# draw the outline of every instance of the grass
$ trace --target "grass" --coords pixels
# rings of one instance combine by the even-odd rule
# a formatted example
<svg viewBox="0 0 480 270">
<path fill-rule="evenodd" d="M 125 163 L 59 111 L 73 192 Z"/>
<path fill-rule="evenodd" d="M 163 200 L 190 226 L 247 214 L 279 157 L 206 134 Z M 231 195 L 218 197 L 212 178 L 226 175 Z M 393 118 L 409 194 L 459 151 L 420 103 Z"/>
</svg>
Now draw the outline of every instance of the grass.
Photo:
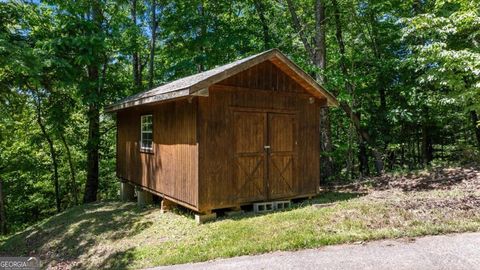
<svg viewBox="0 0 480 270">
<path fill-rule="evenodd" d="M 75 207 L 5 239 L 0 244 L 0 254 L 5 255 L 36 255 L 53 268 L 71 267 L 81 269 L 103 268 L 128 269 L 192 262 L 282 250 L 293 250 L 337 244 L 388 238 L 408 237 L 480 230 L 480 172 L 474 170 L 474 174 L 467 174 L 461 179 L 451 177 L 446 179 L 458 179 L 439 186 L 415 185 L 413 180 L 408 183 L 408 192 L 400 186 L 385 189 L 383 185 L 385 179 L 381 178 L 382 188 L 376 190 L 375 178 L 366 185 L 351 189 L 326 192 L 311 200 L 296 204 L 289 210 L 262 215 L 246 214 L 233 218 L 225 218 L 202 225 L 196 225 L 189 213 L 183 211 L 161 214 L 158 208 L 139 209 L 134 203 L 107 202 Z M 430 183 L 430 178 L 416 175 L 404 179 L 413 179 Z"/>
</svg>

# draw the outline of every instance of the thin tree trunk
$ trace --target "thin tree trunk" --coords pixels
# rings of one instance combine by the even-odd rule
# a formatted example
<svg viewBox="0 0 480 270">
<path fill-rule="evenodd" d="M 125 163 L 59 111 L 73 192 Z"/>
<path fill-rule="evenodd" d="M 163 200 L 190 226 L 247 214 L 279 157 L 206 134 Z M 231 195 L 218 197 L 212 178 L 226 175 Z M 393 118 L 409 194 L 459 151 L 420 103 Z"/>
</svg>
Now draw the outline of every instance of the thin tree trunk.
<svg viewBox="0 0 480 270">
<path fill-rule="evenodd" d="M 78 205 L 78 188 L 76 182 L 76 173 L 71 154 L 70 149 L 63 134 L 60 134 L 60 137 L 64 146 L 66 150 L 68 163 L 69 163 L 69 167 L 71 176 L 71 193 L 74 200 L 75 205 Z"/>
<path fill-rule="evenodd" d="M 410 171 L 413 167 L 415 157 L 414 145 L 412 141 L 412 137 L 411 131 L 408 138 L 408 150 L 409 154 L 407 158 L 408 158 L 407 163 L 408 161 L 408 168 Z"/>
<path fill-rule="evenodd" d="M 405 143 L 402 142 L 401 145 L 401 155 L 400 164 L 402 169 L 403 169 L 405 162 Z"/>
<path fill-rule="evenodd" d="M 351 134 L 355 132 L 354 127 L 353 129 L 353 125 L 350 121 L 348 131 L 348 145 L 347 160 L 346 173 L 350 180 L 353 180 L 355 176 L 355 163 L 353 151 L 353 146 L 352 148 L 353 143 L 352 139 L 353 137 Z"/>
<path fill-rule="evenodd" d="M 200 52 L 199 52 L 201 55 L 200 62 L 197 63 L 197 72 L 201 72 L 205 71 L 205 67 L 204 62 L 203 64 L 206 55 L 205 46 L 204 47 L 205 37 L 207 32 L 207 28 L 205 16 L 204 2 L 205 1 L 201 0 L 198 6 L 198 13 L 201 18 L 202 18 L 201 23 L 198 29 L 198 34 L 200 38 L 200 47 L 199 45 Z"/>
<path fill-rule="evenodd" d="M 335 34 L 340 53 L 340 67 L 343 74 L 345 78 L 349 78 L 349 73 L 346 64 L 345 56 L 346 52 L 345 45 L 343 37 L 342 29 L 338 4 L 336 0 L 332 0 L 334 12 L 334 17 L 336 26 L 335 29 Z M 359 167 L 361 175 L 363 176 L 367 175 L 368 162 L 367 164 L 364 163 L 369 161 L 368 160 L 366 148 L 365 144 L 367 140 L 362 136 L 362 133 L 367 133 L 364 131 L 359 134 L 360 136 L 358 145 L 359 147 L 359 159 L 360 165 Z M 355 124 L 355 127 L 361 128 L 360 123 L 360 115 L 354 112 L 355 108 L 354 105 L 348 109 L 350 118 L 355 118 L 358 123 L 359 124 Z M 348 93 L 353 96 L 353 86 L 350 82 L 346 81 L 345 83 L 345 87 Z M 349 105 L 344 103 L 343 108 Z M 354 103 L 352 100 L 352 106 Z"/>
<path fill-rule="evenodd" d="M 56 150 L 55 150 L 53 141 L 47 132 L 41 116 L 41 104 L 39 100 L 38 100 L 36 105 L 37 115 L 37 122 L 46 141 L 47 141 L 54 171 L 53 178 L 54 186 L 55 190 L 56 208 L 58 214 L 61 210 L 61 205 L 60 192 L 58 174 L 58 166 L 57 155 Z"/>
<path fill-rule="evenodd" d="M 372 9 L 370 9 L 368 13 L 368 16 L 371 28 L 370 37 L 371 35 L 371 45 L 373 53 L 375 57 L 378 61 L 382 61 L 382 55 L 381 51 L 380 46 L 378 43 L 378 38 L 379 34 L 378 33 L 376 15 Z M 382 82 L 383 78 L 381 73 L 380 72 L 377 78 L 377 87 L 379 95 L 380 103 L 380 108 L 385 110 L 386 106 L 386 93 L 384 85 Z"/>
<path fill-rule="evenodd" d="M 314 64 L 321 69 L 317 75 L 317 79 L 321 85 L 326 83 L 326 79 L 323 73 L 325 71 L 327 59 L 326 44 L 326 36 L 325 31 L 326 25 L 325 6 L 323 0 L 315 0 L 315 37 Z M 320 160 L 321 164 L 321 179 L 326 179 L 334 174 L 333 161 L 331 156 L 329 154 L 333 151 L 330 116 L 328 107 L 322 107 L 320 110 L 320 128 L 321 150 L 322 155 Z"/>
<path fill-rule="evenodd" d="M 380 104 L 377 123 L 380 123 L 379 129 L 384 139 L 384 145 L 383 147 L 385 151 L 388 147 L 390 135 L 390 129 L 387 117 L 387 96 L 385 86 L 385 82 L 386 78 L 383 72 L 378 72 L 376 80 L 376 86 L 379 96 L 379 100 Z M 378 41 L 379 38 L 377 18 L 375 13 L 373 9 L 369 9 L 368 16 L 370 21 L 371 31 L 371 45 L 373 53 L 378 63 L 380 63 L 383 61 L 382 56 L 382 52 L 381 47 Z"/>
<path fill-rule="evenodd" d="M 416 158 L 417 158 L 416 163 L 418 167 L 422 166 L 423 162 L 423 155 L 421 147 L 422 136 L 421 127 L 420 128 L 420 132 L 417 132 L 416 149 L 417 153 Z M 418 166 L 419 165 L 421 166 Z"/>
<path fill-rule="evenodd" d="M 314 62 L 315 57 L 314 55 L 314 51 L 311 45 L 308 41 L 308 39 L 306 35 L 305 34 L 304 28 L 301 23 L 299 18 L 296 12 L 296 9 L 292 0 L 286 0 L 288 8 L 292 17 L 293 26 L 295 30 L 298 34 L 312 62 Z"/>
<path fill-rule="evenodd" d="M 264 50 L 268 50 L 270 47 L 270 32 L 267 20 L 265 16 L 265 8 L 264 3 L 260 0 L 254 0 L 255 9 L 258 14 L 261 24 L 263 32 Z"/>
<path fill-rule="evenodd" d="M 156 17 L 156 0 L 152 0 L 151 3 L 151 33 L 150 50 L 149 71 L 149 89 L 153 88 L 154 76 L 154 67 L 156 40 L 156 33 L 158 25 L 158 23 Z"/>
<path fill-rule="evenodd" d="M 475 132 L 475 136 L 477 141 L 477 145 L 480 150 L 480 124 L 477 112 L 475 110 L 471 110 L 470 113 L 471 118 L 473 126 Z"/>
<path fill-rule="evenodd" d="M 429 164 L 433 159 L 433 151 L 431 133 L 430 135 L 429 127 L 426 123 L 422 123 L 422 151 L 423 163 L 425 164 Z"/>
<path fill-rule="evenodd" d="M 378 175 L 382 173 L 384 167 L 382 157 L 371 140 L 371 139 L 367 131 L 361 127 L 360 122 L 360 117 L 355 113 L 348 103 L 344 102 L 340 102 L 340 106 L 351 120 L 352 120 L 359 136 L 359 147 L 363 147 L 362 144 L 367 143 L 372 149 L 373 154 L 375 161 L 375 167 Z M 343 37 L 342 29 L 339 10 L 337 0 L 332 0 L 333 7 L 334 11 L 334 16 L 336 27 L 335 26 L 336 31 L 335 34 L 339 49 L 340 53 L 340 67 L 343 74 L 347 79 L 349 75 L 345 60 L 345 45 Z M 344 86 L 349 93 L 353 93 L 353 86 L 350 82 L 346 81 Z M 359 149 L 360 154 L 363 155 L 360 158 L 360 162 L 364 162 L 369 159 L 365 156 L 367 151 L 363 151 L 363 149 Z M 363 165 L 359 166 L 365 170 L 361 173 L 367 173 L 368 164 L 362 164 Z"/>
<path fill-rule="evenodd" d="M 326 179 L 334 174 L 333 161 L 330 155 L 333 149 L 332 144 L 331 124 L 329 111 L 329 107 L 321 107 L 320 110 L 320 139 L 321 145 L 320 149 L 322 154 L 320 160 L 321 176 L 321 180 Z"/>
<path fill-rule="evenodd" d="M 359 140 L 358 144 L 359 150 L 358 154 L 359 164 L 359 169 L 360 175 L 362 178 L 369 175 L 369 166 L 368 161 L 367 146 L 367 142 L 361 137 L 363 136 L 359 136 Z M 359 113 L 356 114 L 360 121 L 361 114 Z"/>
<path fill-rule="evenodd" d="M 134 51 L 132 55 L 132 61 L 133 79 L 135 87 L 140 91 L 142 82 L 141 76 L 141 67 L 140 58 L 138 50 L 138 45 L 137 34 L 135 34 L 134 37 Z M 132 23 L 136 28 L 137 26 L 137 0 L 132 0 L 131 7 L 131 11 Z"/>
<path fill-rule="evenodd" d="M 0 177 L 0 232 L 2 235 L 6 235 L 7 233 L 7 225 L 5 207 L 5 202 L 3 190 L 3 181 Z"/>
<path fill-rule="evenodd" d="M 326 67 L 326 54 L 325 31 L 326 25 L 325 6 L 323 0 L 316 0 L 314 8 L 315 12 L 315 32 L 314 43 L 313 45 L 309 43 L 297 14 L 294 4 L 291 0 L 287 0 L 287 4 L 292 17 L 293 25 L 299 35 L 312 63 L 321 70 L 316 75 L 317 80 L 321 85 L 327 81 L 323 74 Z M 320 160 L 321 170 L 321 181 L 333 175 L 334 174 L 333 161 L 329 155 L 333 149 L 332 142 L 331 123 L 328 107 L 322 107 L 320 110 L 320 129 L 321 151 L 322 155 Z"/>
</svg>

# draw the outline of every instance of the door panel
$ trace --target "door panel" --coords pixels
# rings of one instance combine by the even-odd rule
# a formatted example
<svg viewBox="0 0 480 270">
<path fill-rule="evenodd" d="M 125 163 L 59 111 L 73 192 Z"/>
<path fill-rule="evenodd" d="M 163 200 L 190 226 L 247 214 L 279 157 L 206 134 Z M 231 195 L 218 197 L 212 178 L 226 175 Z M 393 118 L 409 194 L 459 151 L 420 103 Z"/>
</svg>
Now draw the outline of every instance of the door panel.
<svg viewBox="0 0 480 270">
<path fill-rule="evenodd" d="M 266 176 L 266 153 L 264 149 L 266 138 L 265 134 L 267 121 L 265 113 L 251 112 L 244 112 L 234 111 L 234 124 L 235 170 L 234 174 L 236 194 L 238 200 L 261 200 L 266 198 L 265 186 Z"/>
<path fill-rule="evenodd" d="M 295 182 L 296 165 L 297 123 L 295 114 L 275 113 L 268 113 L 268 141 L 270 144 L 268 159 L 268 195 L 269 199 L 273 199 L 290 196 L 294 195 L 297 189 Z"/>
<path fill-rule="evenodd" d="M 283 198 L 295 195 L 297 188 L 295 178 L 296 180 L 297 153 L 296 155 L 297 123 L 295 114 L 283 113 L 251 112 L 235 111 L 233 113 L 234 118 L 233 125 L 234 129 L 235 169 L 234 175 L 235 179 L 234 187 L 236 191 L 237 200 L 250 201 Z"/>
</svg>

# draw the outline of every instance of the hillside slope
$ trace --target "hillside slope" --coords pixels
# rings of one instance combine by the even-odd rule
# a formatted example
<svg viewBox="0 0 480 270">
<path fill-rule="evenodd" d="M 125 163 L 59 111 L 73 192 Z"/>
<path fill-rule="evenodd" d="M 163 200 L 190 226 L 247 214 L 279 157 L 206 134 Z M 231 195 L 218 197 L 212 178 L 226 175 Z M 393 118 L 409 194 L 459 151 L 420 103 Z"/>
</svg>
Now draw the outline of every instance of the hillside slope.
<svg viewBox="0 0 480 270">
<path fill-rule="evenodd" d="M 400 176 L 386 176 L 347 186 L 337 187 L 313 200 L 300 203 L 286 211 L 261 215 L 247 214 L 234 218 L 224 218 L 212 223 L 197 226 L 189 213 L 183 212 L 161 214 L 157 206 L 141 210 L 133 203 L 105 202 L 75 207 L 3 240 L 0 244 L 0 255 L 37 255 L 48 267 L 54 269 L 86 269 L 101 268 L 130 269 L 160 265 L 209 260 L 216 258 L 268 252 L 276 250 L 290 250 L 342 243 L 387 238 L 408 237 L 431 234 L 480 230 L 480 170 L 471 168 L 453 168 Z"/>
</svg>

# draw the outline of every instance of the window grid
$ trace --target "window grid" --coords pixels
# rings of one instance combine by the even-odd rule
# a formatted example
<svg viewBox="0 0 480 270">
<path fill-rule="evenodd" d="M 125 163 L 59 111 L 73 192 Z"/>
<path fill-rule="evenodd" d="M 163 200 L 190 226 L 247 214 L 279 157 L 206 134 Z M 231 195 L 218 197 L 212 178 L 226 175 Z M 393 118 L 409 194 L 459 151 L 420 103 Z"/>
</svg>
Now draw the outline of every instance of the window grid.
<svg viewBox="0 0 480 270">
<path fill-rule="evenodd" d="M 153 149 L 153 126 L 152 115 L 142 115 L 141 118 L 141 150 L 144 151 L 152 151 Z"/>
</svg>

